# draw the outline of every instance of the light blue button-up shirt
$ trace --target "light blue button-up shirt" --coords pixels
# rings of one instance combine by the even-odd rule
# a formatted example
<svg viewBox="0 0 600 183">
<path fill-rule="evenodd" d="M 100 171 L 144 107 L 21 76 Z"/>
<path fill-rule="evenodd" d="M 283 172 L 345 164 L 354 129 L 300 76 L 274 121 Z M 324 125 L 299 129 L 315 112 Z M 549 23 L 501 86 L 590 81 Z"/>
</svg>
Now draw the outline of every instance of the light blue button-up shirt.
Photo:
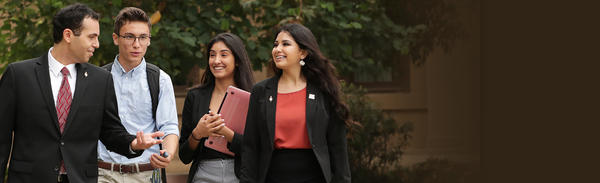
<svg viewBox="0 0 600 183">
<path fill-rule="evenodd" d="M 173 87 L 170 76 L 161 70 L 159 78 L 159 87 L 158 104 L 156 114 L 156 123 L 153 119 L 152 110 L 152 103 L 147 79 L 145 58 L 139 65 L 128 72 L 126 72 L 120 64 L 117 55 L 112 66 L 111 73 L 113 77 L 115 93 L 118 105 L 119 116 L 124 126 L 130 134 L 136 134 L 136 132 L 141 130 L 145 133 L 151 133 L 155 131 L 157 126 L 159 131 L 164 132 L 165 136 L 172 134 L 179 136 L 178 123 L 176 104 Z M 151 154 L 159 152 L 159 145 L 155 145 L 144 151 L 142 155 L 138 157 L 130 159 L 114 152 L 108 151 L 104 145 L 99 140 L 98 151 L 98 156 L 103 161 L 123 164 L 142 163 L 149 163 Z"/>
</svg>

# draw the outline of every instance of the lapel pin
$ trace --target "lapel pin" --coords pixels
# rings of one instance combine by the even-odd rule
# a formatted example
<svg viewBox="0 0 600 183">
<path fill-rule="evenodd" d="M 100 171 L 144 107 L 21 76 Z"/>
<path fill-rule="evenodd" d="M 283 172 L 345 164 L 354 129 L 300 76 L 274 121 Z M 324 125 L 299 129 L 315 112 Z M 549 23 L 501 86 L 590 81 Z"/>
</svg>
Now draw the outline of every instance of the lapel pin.
<svg viewBox="0 0 600 183">
<path fill-rule="evenodd" d="M 309 94 L 309 99 L 315 99 L 315 95 L 313 94 Z"/>
<path fill-rule="evenodd" d="M 273 99 L 272 100 L 272 96 L 271 97 L 270 95 L 269 100 L 271 103 Z"/>
<path fill-rule="evenodd" d="M 84 72 L 84 77 L 87 77 L 88 75 L 88 73 L 86 72 Z"/>
</svg>

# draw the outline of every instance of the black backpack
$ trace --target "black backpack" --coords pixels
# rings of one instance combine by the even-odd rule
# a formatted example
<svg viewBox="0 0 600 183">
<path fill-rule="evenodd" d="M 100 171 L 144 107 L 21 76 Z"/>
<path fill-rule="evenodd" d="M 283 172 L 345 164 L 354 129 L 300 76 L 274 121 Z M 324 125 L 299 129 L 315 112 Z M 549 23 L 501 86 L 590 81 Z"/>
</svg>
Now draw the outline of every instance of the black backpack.
<svg viewBox="0 0 600 183">
<path fill-rule="evenodd" d="M 160 68 L 157 66 L 150 63 L 146 62 L 146 68 L 147 80 L 150 92 L 152 104 L 152 110 L 153 118 L 156 122 L 156 113 L 158 104 L 159 86 Z M 161 168 L 161 178 L 163 183 L 167 183 L 166 178 L 166 172 L 165 168 Z M 110 72 L 111 72 L 112 68 L 113 62 L 112 62 L 108 64 L 101 67 L 105 69 Z M 162 144 L 159 144 L 159 148 L 162 149 Z M 154 127 L 158 130 L 158 126 Z"/>
</svg>

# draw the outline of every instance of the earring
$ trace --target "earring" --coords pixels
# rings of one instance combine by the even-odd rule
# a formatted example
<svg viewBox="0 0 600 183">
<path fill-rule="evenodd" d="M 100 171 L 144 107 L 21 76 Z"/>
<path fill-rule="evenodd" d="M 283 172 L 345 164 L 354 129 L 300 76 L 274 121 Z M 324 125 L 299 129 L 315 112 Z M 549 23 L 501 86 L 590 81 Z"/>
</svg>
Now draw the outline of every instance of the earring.
<svg viewBox="0 0 600 183">
<path fill-rule="evenodd" d="M 305 65 L 305 63 L 303 59 L 302 58 L 299 62 L 300 65 L 303 66 Z"/>
</svg>

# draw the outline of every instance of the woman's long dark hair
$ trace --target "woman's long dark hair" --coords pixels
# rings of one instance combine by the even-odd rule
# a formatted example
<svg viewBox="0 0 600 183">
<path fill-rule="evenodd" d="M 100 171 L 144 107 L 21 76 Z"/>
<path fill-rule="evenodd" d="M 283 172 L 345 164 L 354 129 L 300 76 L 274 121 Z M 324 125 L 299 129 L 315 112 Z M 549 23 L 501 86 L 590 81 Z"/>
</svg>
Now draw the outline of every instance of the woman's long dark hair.
<svg viewBox="0 0 600 183">
<path fill-rule="evenodd" d="M 315 37 L 311 31 L 303 25 L 297 24 L 287 24 L 283 26 L 276 32 L 275 37 L 282 32 L 286 32 L 290 34 L 298 45 L 300 49 L 305 50 L 308 54 L 304 59 L 305 65 L 301 67 L 301 73 L 307 80 L 307 82 L 314 84 L 330 99 L 330 106 L 332 106 L 340 119 L 349 127 L 352 122 L 349 116 L 349 110 L 345 103 L 340 99 L 341 91 L 341 87 L 336 75 L 336 69 L 326 57 L 321 52 Z M 274 72 L 279 76 L 282 74 L 282 70 L 276 67 L 272 61 L 270 65 Z"/>
<path fill-rule="evenodd" d="M 254 83 L 254 79 L 250 65 L 250 60 L 245 48 L 243 41 L 237 36 L 231 33 L 220 33 L 210 40 L 207 46 L 206 53 L 207 63 L 210 56 L 210 50 L 214 44 L 218 42 L 222 42 L 230 49 L 233 54 L 235 59 L 234 80 L 235 85 L 239 88 L 248 91 L 250 91 Z M 202 87 L 213 86 L 215 83 L 215 78 L 213 74 L 210 69 L 210 64 L 207 64 L 206 68 L 201 80 L 201 85 L 198 87 Z"/>
</svg>

